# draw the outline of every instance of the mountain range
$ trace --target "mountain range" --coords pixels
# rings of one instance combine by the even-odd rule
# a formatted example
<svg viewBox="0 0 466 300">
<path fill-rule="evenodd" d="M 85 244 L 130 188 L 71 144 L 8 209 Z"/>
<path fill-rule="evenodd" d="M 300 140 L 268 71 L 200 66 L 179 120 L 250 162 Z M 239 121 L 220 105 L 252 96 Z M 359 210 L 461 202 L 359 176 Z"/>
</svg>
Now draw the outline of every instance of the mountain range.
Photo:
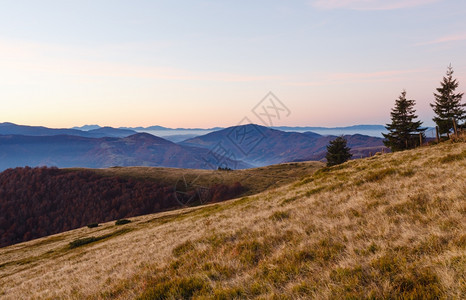
<svg viewBox="0 0 466 300">
<path fill-rule="evenodd" d="M 239 169 L 294 161 L 321 160 L 325 157 L 326 145 L 336 136 L 325 136 L 312 132 L 288 132 L 253 124 L 230 127 L 199 136 L 185 135 L 177 135 L 177 143 L 146 133 L 139 133 L 131 129 L 91 126 L 88 131 L 76 129 L 54 129 L 43 127 L 25 126 L 8 123 L 0 123 L 0 170 L 22 166 L 44 166 L 101 168 L 116 166 L 154 166 L 184 168 L 215 169 L 220 166 L 235 169 Z M 384 146 L 381 138 L 357 134 L 345 136 L 355 158 L 363 157 L 381 150 Z"/>
<path fill-rule="evenodd" d="M 324 159 L 328 142 L 336 137 L 334 136 L 323 136 L 313 132 L 306 132 L 302 133 L 294 132 L 287 132 L 258 125 L 252 124 L 236 126 L 214 132 L 201 136 L 189 139 L 180 143 L 181 145 L 213 149 L 218 145 L 230 151 L 235 159 L 257 166 L 261 166 L 293 161 L 316 160 Z M 357 134 L 344 136 L 348 142 L 348 146 L 353 149 L 353 153 L 356 157 L 367 156 L 371 150 L 374 153 L 383 149 L 383 142 L 381 138 L 366 136 Z"/>
<path fill-rule="evenodd" d="M 322 127 L 300 126 L 273 126 L 269 128 L 283 131 L 304 133 L 303 132 L 311 131 L 323 135 L 345 135 L 360 134 L 378 137 L 382 137 L 382 133 L 388 132 L 383 125 L 352 125 L 354 126 L 332 127 Z M 172 128 L 155 125 L 157 126 L 141 127 L 121 127 L 118 129 L 126 129 L 141 132 L 149 133 L 166 138 L 177 135 L 203 135 L 226 128 L 222 127 L 204 128 Z M 80 127 L 74 127 L 71 129 L 84 130 L 100 129 L 100 125 L 85 125 Z"/>
<path fill-rule="evenodd" d="M 122 129 L 118 128 L 94 126 L 89 130 L 81 130 L 73 128 L 71 129 L 59 129 L 49 128 L 41 126 L 33 126 L 19 125 L 7 122 L 3 123 L 0 123 L 0 135 L 16 135 L 39 136 L 69 135 L 74 136 L 88 137 L 92 138 L 109 137 L 126 137 L 137 133 L 136 131 L 129 129 Z"/>
</svg>

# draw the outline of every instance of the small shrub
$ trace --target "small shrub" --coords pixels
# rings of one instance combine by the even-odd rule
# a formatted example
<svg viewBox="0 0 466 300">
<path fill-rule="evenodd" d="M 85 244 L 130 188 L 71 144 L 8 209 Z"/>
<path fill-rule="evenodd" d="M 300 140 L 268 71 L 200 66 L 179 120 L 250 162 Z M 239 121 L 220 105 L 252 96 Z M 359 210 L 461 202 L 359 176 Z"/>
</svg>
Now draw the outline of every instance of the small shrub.
<svg viewBox="0 0 466 300">
<path fill-rule="evenodd" d="M 132 221 L 125 219 L 120 219 L 116 221 L 115 224 L 116 225 L 122 225 L 130 223 Z"/>
<path fill-rule="evenodd" d="M 90 223 L 92 224 L 88 224 L 87 227 L 90 228 L 95 228 L 99 226 L 99 224 L 97 223 Z"/>
</svg>

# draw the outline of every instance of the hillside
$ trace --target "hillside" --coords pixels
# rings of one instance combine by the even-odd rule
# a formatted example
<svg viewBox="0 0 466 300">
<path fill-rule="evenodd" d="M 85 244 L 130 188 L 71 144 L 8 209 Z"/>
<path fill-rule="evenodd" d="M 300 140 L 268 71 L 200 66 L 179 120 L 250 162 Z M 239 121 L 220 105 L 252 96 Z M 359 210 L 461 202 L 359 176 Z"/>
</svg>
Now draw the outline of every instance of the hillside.
<svg viewBox="0 0 466 300">
<path fill-rule="evenodd" d="M 206 160 L 210 159 L 208 149 L 181 146 L 167 140 L 145 133 L 139 133 L 123 138 L 112 137 L 98 138 L 91 138 L 67 135 L 43 136 L 0 135 L 0 170 L 22 166 L 54 166 L 62 168 L 73 167 L 102 168 L 116 166 L 157 166 L 185 168 L 207 168 Z M 242 168 L 251 166 L 241 162 L 230 162 L 230 164 Z"/>
<path fill-rule="evenodd" d="M 296 132 L 287 132 L 249 123 L 248 125 L 234 126 L 204 135 L 195 137 L 184 141 L 179 144 L 184 145 L 210 149 L 220 144 L 227 149 L 231 151 L 236 159 L 257 166 L 261 166 L 286 162 L 296 161 L 319 160 L 324 159 L 326 152 L 326 147 L 330 140 L 336 139 L 336 136 L 324 136 L 311 132 L 300 133 Z M 345 136 L 352 151 L 357 158 L 369 156 L 369 152 L 375 153 L 386 147 L 384 147 L 382 138 L 379 138 L 358 134 Z"/>
<path fill-rule="evenodd" d="M 16 168 L 0 172 L 0 236 L 0 247 L 9 245 L 81 227 L 89 224 L 136 216 L 179 208 L 186 204 L 190 206 L 221 201 L 241 196 L 255 194 L 265 190 L 272 185 L 279 186 L 296 180 L 320 167 L 323 163 L 315 162 L 308 162 L 289 165 L 278 165 L 255 169 L 227 171 L 138 167 L 101 169 Z"/>
<path fill-rule="evenodd" d="M 42 127 L 44 126 L 34 126 L 18 125 L 13 123 L 5 122 L 0 124 L 0 135 L 15 135 L 38 136 L 43 136 L 66 135 L 86 137 L 96 138 L 107 137 L 124 137 L 132 135 L 138 133 L 133 130 L 113 128 L 111 127 L 100 127 L 96 125 L 84 126 L 81 128 L 75 128 L 67 129 L 61 128 L 61 129 Z M 81 130 L 86 129 L 88 130 Z"/>
<path fill-rule="evenodd" d="M 137 133 L 132 130 L 119 128 L 103 127 L 86 131 L 75 129 L 56 129 L 34 126 L 25 126 L 8 123 L 0 123 L 0 171 L 9 168 L 30 166 L 31 167 L 44 166 L 64 168 L 76 167 L 87 168 L 106 168 L 114 166 L 144 166 L 199 169 L 216 169 L 220 166 L 227 166 L 232 169 L 242 169 L 277 164 L 287 162 L 322 160 L 325 156 L 327 144 L 336 136 L 324 136 L 311 132 L 300 133 L 296 132 L 286 132 L 252 124 L 232 127 L 194 137 L 185 134 L 163 138 L 147 133 Z M 381 138 L 358 134 L 345 136 L 355 158 L 361 158 L 380 151 L 384 146 Z"/>
<path fill-rule="evenodd" d="M 339 166 L 323 169 L 289 185 L 269 189 L 261 194 L 228 201 L 222 203 L 134 218 L 130 224 L 116 226 L 113 221 L 94 229 L 84 228 L 0 249 L 0 296 L 6 299 L 27 298 L 63 298 L 118 299 L 137 298 L 143 299 L 200 297 L 221 299 L 240 298 L 351 298 L 464 299 L 466 295 L 466 181 L 466 143 L 450 143 L 352 161 Z M 89 243 L 73 249 L 69 243 L 78 240 Z"/>
</svg>

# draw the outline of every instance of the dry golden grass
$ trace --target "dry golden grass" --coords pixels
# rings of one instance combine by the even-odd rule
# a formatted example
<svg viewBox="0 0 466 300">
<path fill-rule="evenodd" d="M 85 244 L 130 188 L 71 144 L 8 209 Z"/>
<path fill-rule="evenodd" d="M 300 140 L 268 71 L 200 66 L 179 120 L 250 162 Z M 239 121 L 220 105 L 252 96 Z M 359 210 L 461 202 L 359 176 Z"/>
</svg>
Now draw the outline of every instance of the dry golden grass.
<svg viewBox="0 0 466 300">
<path fill-rule="evenodd" d="M 193 182 L 197 185 L 209 187 L 209 185 L 221 183 L 231 185 L 239 181 L 247 190 L 243 195 L 252 195 L 263 191 L 271 187 L 276 187 L 288 184 L 309 175 L 325 165 L 323 162 L 306 162 L 286 163 L 257 168 L 229 171 L 186 169 L 150 167 L 117 167 L 102 169 L 80 169 L 74 168 L 68 170 L 89 170 L 104 176 L 117 176 L 125 178 L 152 180 L 163 185 L 174 186 L 181 180 L 185 178 L 187 182 Z"/>
<path fill-rule="evenodd" d="M 323 169 L 289 185 L 267 190 L 261 194 L 212 205 L 134 218 L 132 223 L 120 226 L 109 223 L 97 228 L 84 228 L 29 242 L 0 249 L 0 297 L 8 299 L 28 298 L 121 299 L 131 298 L 150 299 L 174 299 L 194 297 L 199 299 L 276 298 L 358 299 L 362 298 L 389 299 L 466 299 L 466 142 L 439 145 L 352 161 L 339 166 Z M 107 235 L 104 239 L 70 250 L 69 243 L 77 239 Z"/>
</svg>

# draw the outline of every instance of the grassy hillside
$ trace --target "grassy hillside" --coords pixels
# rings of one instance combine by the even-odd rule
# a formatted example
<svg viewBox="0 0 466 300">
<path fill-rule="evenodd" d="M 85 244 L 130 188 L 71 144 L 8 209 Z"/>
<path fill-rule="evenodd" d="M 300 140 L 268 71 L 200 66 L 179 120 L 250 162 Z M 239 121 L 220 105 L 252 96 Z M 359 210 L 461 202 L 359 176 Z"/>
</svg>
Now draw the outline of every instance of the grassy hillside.
<svg viewBox="0 0 466 300">
<path fill-rule="evenodd" d="M 20 168 L 10 169 L 0 172 L 0 212 L 5 212 L 0 215 L 0 248 L 22 242 L 82 227 L 89 224 L 107 222 L 112 220 L 156 213 L 188 206 L 218 202 L 264 191 L 271 186 L 277 187 L 296 180 L 315 171 L 324 164 L 317 162 L 306 162 L 272 166 L 262 168 L 238 171 L 196 170 L 139 167 L 139 168 L 83 169 L 31 168 Z M 246 186 L 242 185 L 243 180 Z"/>
<path fill-rule="evenodd" d="M 263 167 L 230 171 L 205 170 L 151 167 L 118 167 L 103 169 L 68 169 L 71 170 L 87 170 L 95 172 L 99 175 L 136 179 L 151 180 L 165 186 L 174 186 L 185 178 L 188 183 L 194 182 L 198 185 L 207 187 L 217 183 L 221 183 L 229 185 L 239 182 L 247 189 L 245 195 L 252 195 L 266 190 L 271 187 L 276 187 L 293 182 L 313 173 L 318 169 L 325 165 L 321 162 L 313 162 L 301 162 L 280 164 Z"/>
<path fill-rule="evenodd" d="M 0 296 L 8 299 L 25 298 L 84 298 L 97 299 L 130 298 L 151 299 L 208 298 L 224 299 L 237 298 L 350 298 L 465 299 L 466 293 L 466 143 L 451 143 L 353 161 L 335 167 L 323 169 L 289 185 L 269 189 L 261 194 L 211 205 L 133 218 L 131 223 L 118 226 L 112 222 L 96 228 L 84 228 L 37 240 L 0 249 Z M 74 248 L 77 240 L 85 244 Z"/>
</svg>

